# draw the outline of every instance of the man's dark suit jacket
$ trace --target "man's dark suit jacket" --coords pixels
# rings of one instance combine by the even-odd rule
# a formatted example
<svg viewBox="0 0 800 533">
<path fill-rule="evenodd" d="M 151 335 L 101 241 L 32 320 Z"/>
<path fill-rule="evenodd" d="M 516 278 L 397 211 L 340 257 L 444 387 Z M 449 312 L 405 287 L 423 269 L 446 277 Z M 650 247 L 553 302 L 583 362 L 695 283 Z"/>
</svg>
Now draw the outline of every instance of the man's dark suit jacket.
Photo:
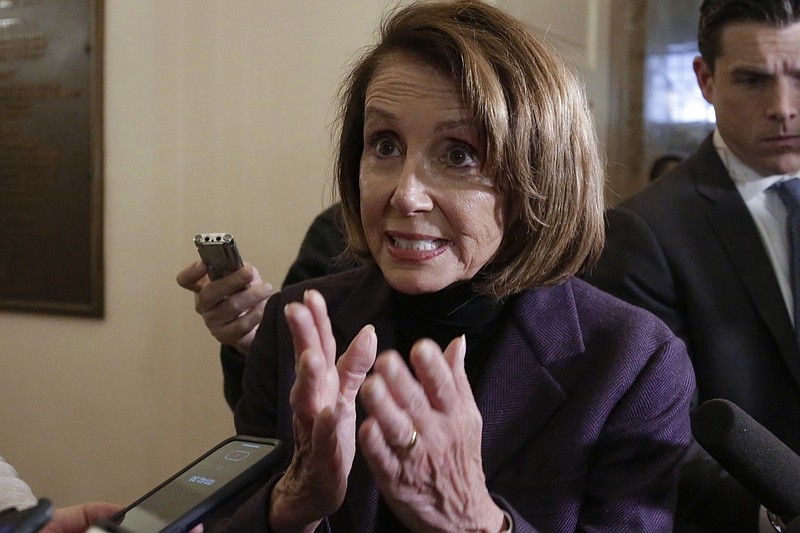
<svg viewBox="0 0 800 533">
<path fill-rule="evenodd" d="M 301 244 L 298 254 L 281 286 L 285 287 L 309 279 L 340 272 L 356 267 L 356 261 L 344 255 L 346 244 L 343 233 L 342 223 L 340 219 L 341 203 L 336 203 L 317 215 L 310 226 Z M 220 358 L 223 374 L 223 392 L 227 403 L 233 410 L 242 396 L 242 379 L 245 363 L 245 356 L 229 344 L 220 346 Z"/>
<path fill-rule="evenodd" d="M 515 531 L 572 532 L 578 529 L 597 531 L 670 531 L 678 466 L 690 440 L 688 410 L 694 384 L 691 366 L 682 343 L 654 315 L 629 305 L 575 278 L 557 286 L 527 291 L 511 299 L 509 312 L 492 355 L 473 392 L 483 418 L 482 457 L 488 486 L 499 505 L 512 514 Z M 392 292 L 376 267 L 363 268 L 294 285 L 269 299 L 264 318 L 250 352 L 244 378 L 244 396 L 236 411 L 236 430 L 241 433 L 279 437 L 293 449 L 289 392 L 295 378 L 293 347 L 282 309 L 288 302 L 300 300 L 304 290 L 313 287 L 323 292 L 340 352 L 366 323 L 375 325 L 380 351 L 394 345 L 398 331 Z M 334 531 L 375 532 L 379 493 L 362 456 L 357 453 L 344 506 L 323 524 Z M 223 529 L 231 531 L 265 531 L 270 484 L 265 487 L 240 508 Z"/>
<path fill-rule="evenodd" d="M 737 404 L 791 447 L 800 453 L 800 351 L 775 275 L 751 215 L 716 152 L 710 135 L 693 155 L 675 169 L 607 213 L 608 228 L 607 243 L 600 262 L 586 280 L 608 292 L 656 314 L 685 342 L 694 366 L 697 384 L 697 401 L 723 397 Z M 679 494 L 679 513 L 711 531 L 754 531 L 758 505 L 698 447 L 687 464 Z"/>
</svg>

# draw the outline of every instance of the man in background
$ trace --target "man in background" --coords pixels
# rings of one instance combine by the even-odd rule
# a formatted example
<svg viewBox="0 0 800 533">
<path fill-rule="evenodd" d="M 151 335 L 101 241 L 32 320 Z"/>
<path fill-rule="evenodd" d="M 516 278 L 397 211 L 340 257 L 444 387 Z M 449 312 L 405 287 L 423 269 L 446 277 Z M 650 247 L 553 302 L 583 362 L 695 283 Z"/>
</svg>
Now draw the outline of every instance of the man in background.
<svg viewBox="0 0 800 533">
<path fill-rule="evenodd" d="M 680 165 L 608 213 L 608 242 L 600 263 L 587 279 L 592 283 L 661 317 L 686 343 L 697 375 L 696 402 L 721 397 L 737 404 L 789 446 L 800 453 L 800 351 L 794 323 L 794 299 L 790 277 L 790 250 L 787 235 L 787 208 L 775 184 L 796 178 L 800 165 L 800 0 L 705 0 L 700 10 L 698 38 L 700 56 L 694 60 L 695 73 L 704 98 L 714 106 L 717 120 L 716 130 Z M 754 499 L 696 444 L 683 470 L 678 499 L 678 519 L 688 531 L 756 532 L 766 515 Z"/>
<path fill-rule="evenodd" d="M 683 158 L 676 154 L 665 154 L 658 157 L 652 162 L 649 173 L 649 181 L 653 181 L 662 175 L 665 174 L 674 168 L 681 162 Z"/>
</svg>

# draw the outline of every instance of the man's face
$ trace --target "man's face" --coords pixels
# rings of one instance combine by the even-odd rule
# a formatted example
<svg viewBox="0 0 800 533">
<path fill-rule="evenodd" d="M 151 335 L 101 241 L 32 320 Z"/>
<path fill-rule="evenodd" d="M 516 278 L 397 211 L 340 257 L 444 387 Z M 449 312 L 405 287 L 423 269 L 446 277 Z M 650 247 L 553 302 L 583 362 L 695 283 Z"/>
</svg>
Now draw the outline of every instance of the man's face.
<svg viewBox="0 0 800 533">
<path fill-rule="evenodd" d="M 723 30 L 720 51 L 713 72 L 701 58 L 695 58 L 694 67 L 701 90 L 706 100 L 714 106 L 719 130 L 726 143 L 736 156 L 749 167 L 763 175 L 794 173 L 800 169 L 800 58 L 800 21 L 782 29 L 759 23 L 741 22 L 732 24 Z"/>
</svg>

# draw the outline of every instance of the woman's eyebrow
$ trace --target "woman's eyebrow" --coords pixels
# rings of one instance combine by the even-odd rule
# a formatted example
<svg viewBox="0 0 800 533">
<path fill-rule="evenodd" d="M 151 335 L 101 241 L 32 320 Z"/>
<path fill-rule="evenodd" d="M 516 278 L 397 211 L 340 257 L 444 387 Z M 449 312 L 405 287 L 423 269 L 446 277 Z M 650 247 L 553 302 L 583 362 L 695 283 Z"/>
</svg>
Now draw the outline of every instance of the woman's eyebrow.
<svg viewBox="0 0 800 533">
<path fill-rule="evenodd" d="M 461 119 L 449 121 L 438 122 L 434 130 L 437 133 L 441 133 L 441 132 L 455 129 L 470 128 L 474 126 L 473 122 L 469 119 L 465 117 Z"/>
<path fill-rule="evenodd" d="M 365 107 L 364 118 L 365 123 L 369 120 L 380 120 L 392 125 L 399 123 L 398 117 L 394 114 L 382 108 L 369 105 Z M 434 132 L 438 134 L 447 131 L 466 128 L 469 129 L 474 127 L 473 122 L 468 117 L 465 117 L 453 120 L 447 120 L 438 122 L 434 128 Z"/>
<path fill-rule="evenodd" d="M 369 119 L 378 119 L 382 120 L 391 124 L 395 124 L 398 122 L 397 118 L 394 114 L 387 111 L 379 107 L 367 106 L 364 113 L 365 121 Z"/>
</svg>

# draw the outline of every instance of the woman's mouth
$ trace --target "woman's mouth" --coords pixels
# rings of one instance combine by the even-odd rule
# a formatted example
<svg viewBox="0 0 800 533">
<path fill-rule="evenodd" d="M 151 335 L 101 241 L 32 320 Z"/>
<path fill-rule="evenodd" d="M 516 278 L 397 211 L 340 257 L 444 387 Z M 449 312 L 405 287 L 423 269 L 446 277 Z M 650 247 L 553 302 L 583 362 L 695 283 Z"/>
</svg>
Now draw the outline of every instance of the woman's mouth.
<svg viewBox="0 0 800 533">
<path fill-rule="evenodd" d="M 439 239 L 411 239 L 389 236 L 393 246 L 401 250 L 416 251 L 431 251 L 443 246 L 446 241 Z"/>
<path fill-rule="evenodd" d="M 423 262 L 438 256 L 448 249 L 450 242 L 449 240 L 422 236 L 415 236 L 405 235 L 401 237 L 396 235 L 387 235 L 388 241 L 388 250 L 392 257 L 403 262 Z"/>
</svg>

